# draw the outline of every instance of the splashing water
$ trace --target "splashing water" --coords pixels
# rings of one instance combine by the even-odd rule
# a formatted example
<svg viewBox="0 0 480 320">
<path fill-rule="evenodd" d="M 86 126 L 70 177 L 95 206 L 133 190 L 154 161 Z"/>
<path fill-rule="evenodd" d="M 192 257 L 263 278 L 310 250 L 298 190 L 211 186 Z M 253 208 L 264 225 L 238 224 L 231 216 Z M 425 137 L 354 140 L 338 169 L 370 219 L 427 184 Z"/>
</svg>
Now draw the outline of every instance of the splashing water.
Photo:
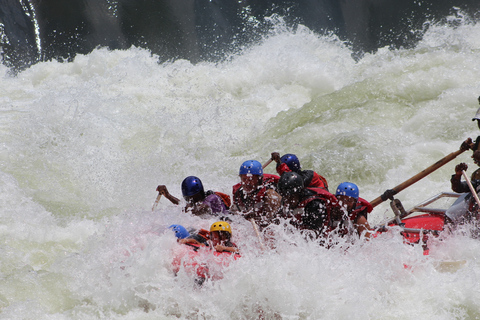
<svg viewBox="0 0 480 320">
<path fill-rule="evenodd" d="M 166 184 L 173 195 L 180 195 L 180 183 L 186 175 L 199 175 L 206 188 L 231 193 L 241 163 L 249 158 L 265 162 L 273 151 L 298 154 L 304 169 L 313 169 L 327 178 L 332 189 L 344 180 L 358 183 L 361 196 L 370 201 L 459 148 L 462 141 L 479 133 L 471 119 L 476 111 L 480 86 L 480 26 L 464 22 L 456 26 L 432 26 L 415 49 L 391 51 L 384 48 L 355 62 L 350 49 L 333 36 L 318 36 L 306 29 L 279 30 L 259 43 L 220 63 L 191 63 L 182 60 L 161 64 L 147 51 L 135 48 L 123 51 L 96 50 L 69 63 L 41 62 L 14 77 L 1 65 L 0 103 L 2 148 L 0 153 L 1 251 L 0 317 L 6 319 L 175 319 L 250 319 L 263 317 L 267 319 L 480 319 L 476 276 L 480 271 L 476 257 L 480 243 L 461 233 L 447 236 L 432 244 L 430 257 L 423 256 L 421 246 L 405 246 L 399 233 L 386 233 L 371 241 L 328 250 L 287 230 L 275 229 L 277 250 L 261 253 L 250 223 L 236 218 L 233 224 L 235 241 L 242 249 L 242 257 L 223 270 L 223 278 L 197 287 L 185 271 L 174 276 L 170 266 L 175 239 L 165 227 L 173 223 L 205 229 L 213 222 L 188 215 L 162 198 L 155 213 L 151 211 L 157 184 Z M 474 167 L 466 153 L 397 195 L 407 208 L 449 187 L 449 179 L 455 164 L 463 161 Z M 435 260 L 466 259 L 466 266 L 454 273 L 440 273 L 435 267 Z M 387 204 L 381 204 L 368 217 L 373 225 L 392 215 Z M 266 172 L 275 173 L 272 164 Z"/>
</svg>

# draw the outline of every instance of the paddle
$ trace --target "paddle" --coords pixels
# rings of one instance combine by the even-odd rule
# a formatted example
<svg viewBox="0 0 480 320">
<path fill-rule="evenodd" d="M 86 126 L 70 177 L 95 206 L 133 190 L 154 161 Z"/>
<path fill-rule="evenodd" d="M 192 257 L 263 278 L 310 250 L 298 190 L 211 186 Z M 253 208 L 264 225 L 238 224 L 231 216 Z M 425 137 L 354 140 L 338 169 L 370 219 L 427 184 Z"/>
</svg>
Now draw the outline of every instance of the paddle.
<svg viewBox="0 0 480 320">
<path fill-rule="evenodd" d="M 462 149 L 452 153 L 441 159 L 431 166 L 425 169 L 416 175 L 397 186 L 392 189 L 386 190 L 382 195 L 370 202 L 370 204 L 374 207 L 378 205 L 384 201 L 388 199 L 393 199 L 393 196 L 431 173 L 444 165 L 454 159 L 459 155 L 469 149 L 462 148 Z"/>
<path fill-rule="evenodd" d="M 262 169 L 265 169 L 273 160 L 271 157 L 269 160 L 262 165 Z"/>
<path fill-rule="evenodd" d="M 154 211 L 160 200 L 162 195 L 163 194 L 159 192 L 159 193 L 152 208 L 152 212 Z"/>
<path fill-rule="evenodd" d="M 477 203 L 477 204 L 480 208 L 480 200 L 477 193 L 472 184 L 469 178 L 464 170 L 462 170 L 462 174 L 467 183 L 468 186 Z M 480 100 L 480 97 L 479 98 Z"/>
<path fill-rule="evenodd" d="M 259 241 L 260 245 L 262 251 L 265 250 L 265 247 L 262 239 L 257 225 L 254 219 L 252 218 L 248 221 L 250 221 L 256 234 Z"/>
</svg>

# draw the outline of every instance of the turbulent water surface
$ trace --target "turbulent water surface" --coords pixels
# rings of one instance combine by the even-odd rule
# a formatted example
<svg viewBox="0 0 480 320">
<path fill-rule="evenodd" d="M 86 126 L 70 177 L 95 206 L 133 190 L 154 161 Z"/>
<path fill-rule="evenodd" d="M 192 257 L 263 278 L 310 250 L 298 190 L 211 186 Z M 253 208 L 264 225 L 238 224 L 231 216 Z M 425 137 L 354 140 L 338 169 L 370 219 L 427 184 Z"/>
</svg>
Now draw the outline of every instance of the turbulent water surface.
<svg viewBox="0 0 480 320">
<path fill-rule="evenodd" d="M 261 253 L 251 225 L 237 218 L 232 224 L 235 242 L 242 248 L 243 257 L 225 269 L 222 280 L 208 281 L 199 289 L 184 271 L 175 277 L 170 269 L 171 251 L 176 245 L 172 232 L 165 228 L 173 223 L 206 228 L 214 221 L 192 217 L 163 198 L 152 213 L 156 185 L 164 184 L 179 198 L 181 182 L 186 175 L 199 175 L 207 188 L 230 193 L 232 185 L 238 182 L 238 169 L 243 160 L 256 159 L 264 163 L 273 151 L 298 154 L 304 169 L 313 169 L 327 178 L 332 189 L 344 180 L 359 184 L 361 196 L 370 201 L 459 148 L 462 141 L 480 133 L 472 118 L 477 109 L 480 90 L 480 25 L 459 21 L 456 27 L 440 25 L 432 27 L 414 49 L 392 51 L 385 48 L 354 61 L 351 50 L 333 36 L 319 36 L 302 27 L 290 32 L 278 22 L 277 30 L 257 44 L 222 62 L 192 64 L 185 59 L 159 64 L 159 58 L 138 47 L 115 52 L 100 48 L 87 55 L 78 55 L 72 63 L 40 62 L 13 77 L 5 66 L 0 66 L 0 137 L 0 251 L 0 318 L 8 319 L 304 319 L 480 319 L 480 291 L 478 287 L 480 243 L 463 234 L 445 236 L 431 243 L 431 257 L 424 257 L 420 246 L 406 246 L 396 231 L 352 247 L 327 250 L 287 230 L 276 230 L 278 250 Z M 468 152 L 397 195 L 407 209 L 432 195 L 450 189 L 449 179 L 456 163 L 463 161 L 475 168 Z M 467 260 L 465 267 L 455 272 L 441 272 L 434 266 L 438 260 Z M 387 202 L 376 207 L 369 218 L 373 226 L 392 214 Z M 274 174 L 273 164 L 266 171 Z"/>
</svg>

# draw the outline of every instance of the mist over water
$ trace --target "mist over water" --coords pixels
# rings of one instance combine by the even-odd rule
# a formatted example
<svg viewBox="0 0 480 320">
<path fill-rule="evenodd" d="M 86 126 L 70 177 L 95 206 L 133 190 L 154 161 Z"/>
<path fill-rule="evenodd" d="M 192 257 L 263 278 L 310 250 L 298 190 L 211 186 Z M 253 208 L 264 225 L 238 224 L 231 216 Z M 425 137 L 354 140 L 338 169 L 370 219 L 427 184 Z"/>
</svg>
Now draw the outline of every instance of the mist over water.
<svg viewBox="0 0 480 320">
<path fill-rule="evenodd" d="M 342 181 L 351 181 L 360 186 L 360 196 L 370 201 L 459 148 L 462 141 L 480 134 L 475 122 L 470 121 L 477 109 L 480 90 L 480 26 L 460 21 L 454 26 L 432 26 L 415 49 L 390 51 L 386 47 L 355 62 L 350 49 L 333 36 L 319 36 L 304 28 L 291 32 L 280 23 L 273 34 L 221 63 L 193 63 L 183 60 L 159 64 L 157 57 L 138 47 L 122 51 L 96 50 L 87 55 L 78 55 L 72 63 L 41 62 L 13 77 L 3 65 L 0 89 L 0 203 L 2 207 L 0 229 L 0 318 L 5 319 L 222 319 L 254 319 L 263 316 L 268 319 L 480 319 L 480 292 L 477 287 L 479 242 L 462 233 L 447 234 L 430 244 L 431 257 L 423 256 L 421 246 L 406 246 L 397 232 L 386 233 L 373 240 L 328 250 L 290 230 L 275 229 L 277 251 L 261 252 L 250 224 L 238 218 L 232 224 L 235 242 L 242 248 L 242 257 L 225 269 L 221 280 L 207 282 L 198 289 L 185 271 L 174 277 L 170 267 L 175 239 L 166 227 L 175 222 L 188 227 L 207 228 L 213 221 L 191 216 L 162 198 L 155 212 L 151 212 L 158 184 L 165 184 L 173 195 L 181 196 L 180 183 L 186 175 L 199 175 L 206 188 L 231 193 L 231 187 L 238 182 L 238 168 L 244 160 L 254 159 L 265 162 L 273 151 L 298 154 L 304 169 L 313 169 L 327 178 L 331 191 Z M 468 152 L 397 195 L 407 209 L 439 192 L 450 190 L 450 177 L 459 161 L 468 163 L 470 174 L 475 168 Z M 434 262 L 441 260 L 467 260 L 466 267 L 452 273 L 438 271 Z M 387 202 L 376 207 L 369 218 L 373 226 L 392 214 Z M 274 164 L 265 171 L 274 174 Z"/>
</svg>

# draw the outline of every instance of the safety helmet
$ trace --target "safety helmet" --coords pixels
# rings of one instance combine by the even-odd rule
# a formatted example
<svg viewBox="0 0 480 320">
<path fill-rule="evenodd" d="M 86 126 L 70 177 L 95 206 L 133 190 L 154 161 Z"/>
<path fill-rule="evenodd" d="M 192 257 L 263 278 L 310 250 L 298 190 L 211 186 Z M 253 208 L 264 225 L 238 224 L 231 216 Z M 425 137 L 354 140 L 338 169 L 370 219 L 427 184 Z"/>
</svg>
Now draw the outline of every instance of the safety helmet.
<svg viewBox="0 0 480 320">
<path fill-rule="evenodd" d="M 204 192 L 203 184 L 199 178 L 194 176 L 187 176 L 183 181 L 181 187 L 183 196 L 186 197 L 192 196 L 200 192 Z"/>
<path fill-rule="evenodd" d="M 343 195 L 348 196 L 354 198 L 358 200 L 359 194 L 359 190 L 357 185 L 353 183 L 349 182 L 343 182 L 337 187 L 336 191 L 336 195 Z"/>
<path fill-rule="evenodd" d="M 173 230 L 175 234 L 175 235 L 178 239 L 182 239 L 186 238 L 190 236 L 190 234 L 186 229 L 186 228 L 181 225 L 175 224 L 171 225 L 168 228 Z"/>
<path fill-rule="evenodd" d="M 296 194 L 302 192 L 304 189 L 304 181 L 301 175 L 295 172 L 284 172 L 278 182 L 277 187 L 279 194 L 283 196 L 288 195 Z"/>
<path fill-rule="evenodd" d="M 232 234 L 230 224 L 225 221 L 218 221 L 214 223 L 213 223 L 210 228 L 210 232 L 217 231 L 225 231 L 231 234 Z"/>
<path fill-rule="evenodd" d="M 253 160 L 250 160 L 243 162 L 239 170 L 239 175 L 245 174 L 249 174 L 262 176 L 263 174 L 263 170 L 262 165 L 259 161 Z"/>
<path fill-rule="evenodd" d="M 293 154 L 284 154 L 280 159 L 281 163 L 285 163 L 289 168 L 291 170 L 295 172 L 297 172 L 301 169 L 300 162 L 297 156 Z"/>
</svg>

